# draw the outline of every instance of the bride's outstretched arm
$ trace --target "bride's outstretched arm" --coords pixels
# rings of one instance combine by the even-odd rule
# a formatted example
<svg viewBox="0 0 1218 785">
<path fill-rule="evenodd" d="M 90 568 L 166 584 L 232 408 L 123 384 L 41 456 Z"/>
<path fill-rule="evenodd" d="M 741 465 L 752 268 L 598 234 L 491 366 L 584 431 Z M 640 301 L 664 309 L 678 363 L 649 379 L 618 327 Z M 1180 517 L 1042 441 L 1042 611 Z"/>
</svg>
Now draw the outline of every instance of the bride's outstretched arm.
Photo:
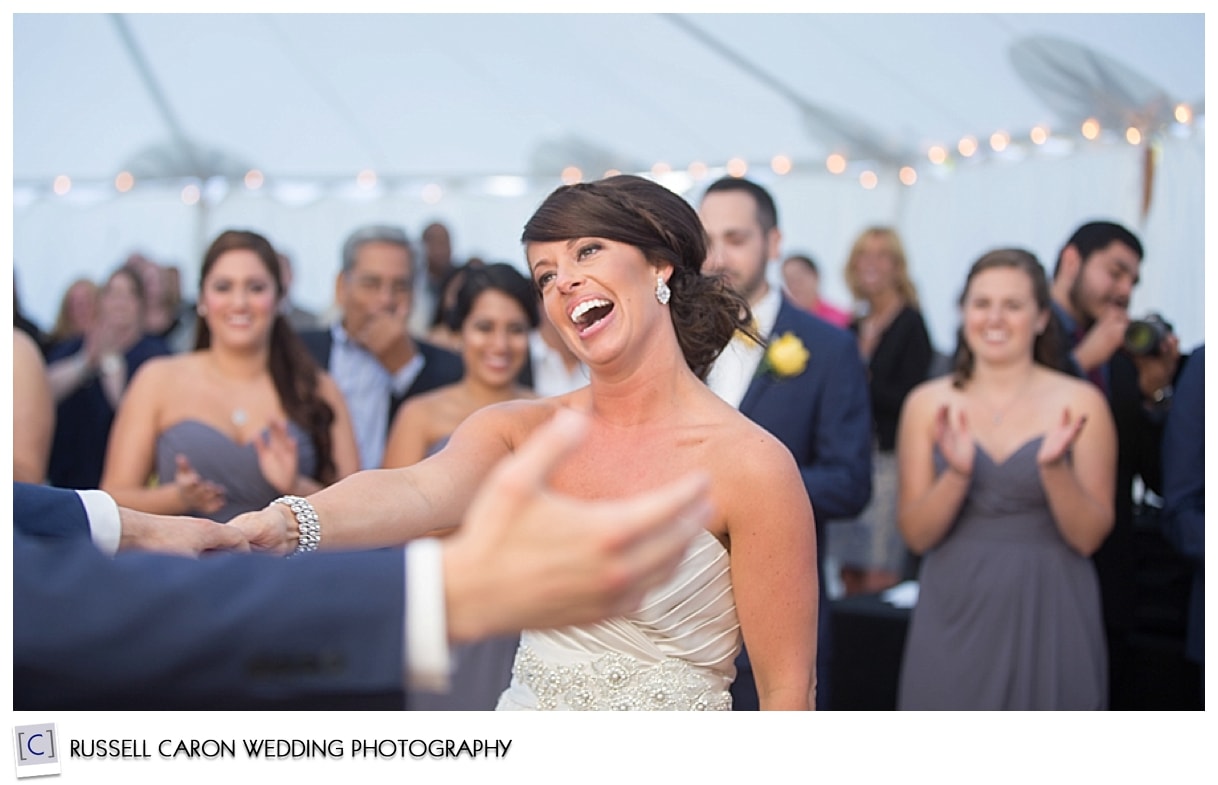
<svg viewBox="0 0 1218 785">
<path fill-rule="evenodd" d="M 320 530 L 319 550 L 365 549 L 397 545 L 437 529 L 459 524 L 472 497 L 490 469 L 548 415 L 550 410 L 515 402 L 483 409 L 470 416 L 454 433 L 447 446 L 431 458 L 408 467 L 357 472 L 307 498 L 317 514 Z M 291 509 L 282 504 L 272 504 L 262 510 L 238 516 L 231 523 L 242 528 L 254 549 L 284 554 L 295 550 L 299 527 Z"/>
</svg>

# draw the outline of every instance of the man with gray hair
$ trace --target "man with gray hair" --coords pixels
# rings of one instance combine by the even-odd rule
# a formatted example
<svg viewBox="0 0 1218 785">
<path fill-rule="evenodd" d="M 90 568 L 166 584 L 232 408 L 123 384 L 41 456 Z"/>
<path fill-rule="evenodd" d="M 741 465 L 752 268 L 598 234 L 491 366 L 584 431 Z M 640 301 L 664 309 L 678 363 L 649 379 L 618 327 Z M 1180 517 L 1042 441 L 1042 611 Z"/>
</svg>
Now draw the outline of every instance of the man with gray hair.
<svg viewBox="0 0 1218 785">
<path fill-rule="evenodd" d="M 397 226 L 371 225 L 356 229 L 345 241 L 342 252 L 342 267 L 336 279 L 335 299 L 342 316 L 329 330 L 304 331 L 300 335 L 320 365 L 328 370 L 343 393 L 352 418 L 363 469 L 380 468 L 388 431 L 395 411 L 407 397 L 458 381 L 463 376 L 463 365 L 458 355 L 412 337 L 408 328 L 414 281 L 412 250 L 405 232 Z"/>
</svg>

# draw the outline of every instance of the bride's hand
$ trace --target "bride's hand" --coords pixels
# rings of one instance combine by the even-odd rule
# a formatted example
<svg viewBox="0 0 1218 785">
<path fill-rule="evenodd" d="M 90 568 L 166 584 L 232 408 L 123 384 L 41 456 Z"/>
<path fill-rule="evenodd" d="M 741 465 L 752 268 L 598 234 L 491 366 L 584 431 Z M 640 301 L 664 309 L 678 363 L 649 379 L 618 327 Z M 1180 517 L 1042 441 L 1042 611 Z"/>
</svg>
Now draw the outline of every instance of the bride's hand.
<svg viewBox="0 0 1218 785">
<path fill-rule="evenodd" d="M 280 555 L 286 555 L 295 549 L 298 532 L 292 511 L 282 504 L 272 504 L 263 509 L 244 513 L 233 518 L 228 525 L 238 528 L 244 535 L 252 550 Z"/>
</svg>

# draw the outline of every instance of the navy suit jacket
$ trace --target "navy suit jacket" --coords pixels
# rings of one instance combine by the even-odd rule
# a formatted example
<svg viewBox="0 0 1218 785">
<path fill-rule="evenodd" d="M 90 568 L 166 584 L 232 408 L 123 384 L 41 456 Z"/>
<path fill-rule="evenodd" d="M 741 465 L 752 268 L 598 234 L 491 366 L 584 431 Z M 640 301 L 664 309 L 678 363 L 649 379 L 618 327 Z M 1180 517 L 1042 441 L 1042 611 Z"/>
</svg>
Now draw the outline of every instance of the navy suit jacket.
<svg viewBox="0 0 1218 785">
<path fill-rule="evenodd" d="M 806 368 L 800 375 L 779 379 L 766 372 L 754 377 L 738 409 L 779 439 L 793 454 L 814 509 L 818 555 L 824 552 L 823 539 L 826 520 L 853 517 L 860 513 L 871 497 L 871 451 L 873 427 L 866 372 L 852 334 L 792 305 L 783 297 L 769 341 L 773 341 L 789 331 L 800 339 L 810 354 Z M 818 569 L 820 608 L 818 656 L 820 694 L 827 694 L 828 684 L 827 664 L 829 648 L 826 600 L 823 573 Z M 751 665 L 744 650 L 737 661 L 738 682 L 743 689 L 751 680 Z M 740 704 L 750 699 L 740 697 Z"/>
<path fill-rule="evenodd" d="M 1186 368 L 1180 373 L 1174 402 L 1165 426 L 1162 448 L 1164 502 L 1162 522 L 1167 539 L 1194 567 L 1187 627 L 1186 652 L 1188 657 L 1197 662 L 1204 662 L 1204 616 L 1205 488 L 1205 456 L 1204 345 L 1191 352 Z"/>
<path fill-rule="evenodd" d="M 388 421 L 391 428 L 395 412 L 408 397 L 460 381 L 464 373 L 464 367 L 460 356 L 450 351 L 418 339 L 412 339 L 424 361 L 424 366 L 409 388 L 401 396 L 391 395 Z M 329 370 L 331 353 L 333 345 L 333 334 L 330 328 L 300 331 L 299 335 L 314 358 L 322 368 Z"/>
<path fill-rule="evenodd" d="M 157 554 L 124 553 L 108 558 L 93 546 L 84 505 L 74 491 L 14 483 L 13 622 L 13 705 L 16 710 L 173 709 L 403 709 L 404 560 L 401 549 L 353 553 L 318 554 L 294 560 L 242 554 L 223 554 L 195 560 Z"/>
<path fill-rule="evenodd" d="M 779 379 L 768 373 L 756 375 L 738 407 L 741 412 L 773 434 L 790 450 L 799 466 L 815 515 L 819 549 L 826 520 L 856 517 L 869 501 L 871 492 L 871 450 L 873 427 L 866 372 L 852 334 L 796 307 L 783 298 L 769 341 L 791 332 L 799 338 L 810 353 L 806 369 L 797 376 Z"/>
</svg>

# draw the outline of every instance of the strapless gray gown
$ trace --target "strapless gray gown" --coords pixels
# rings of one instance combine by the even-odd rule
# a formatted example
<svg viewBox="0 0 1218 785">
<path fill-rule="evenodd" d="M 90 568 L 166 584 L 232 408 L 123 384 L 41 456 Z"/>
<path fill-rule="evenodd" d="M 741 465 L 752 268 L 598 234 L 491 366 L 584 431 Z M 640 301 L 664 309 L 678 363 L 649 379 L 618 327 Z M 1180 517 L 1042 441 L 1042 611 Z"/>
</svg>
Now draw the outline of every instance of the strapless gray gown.
<svg viewBox="0 0 1218 785">
<path fill-rule="evenodd" d="M 158 436 L 156 446 L 156 470 L 162 483 L 171 483 L 176 475 L 175 455 L 184 454 L 200 477 L 225 487 L 227 503 L 215 512 L 204 516 L 224 523 L 239 514 L 263 508 L 280 495 L 261 473 L 254 445 L 235 442 L 226 434 L 199 420 L 189 419 L 173 424 Z M 298 474 L 310 476 L 316 471 L 316 453 L 311 439 L 299 425 L 289 421 L 288 430 L 297 442 Z"/>
<path fill-rule="evenodd" d="M 916 710 L 1077 710 L 1106 708 L 1107 662 L 1097 576 L 1091 560 L 1072 550 L 1062 538 L 1051 516 L 1035 459 L 1042 437 L 1035 437 L 997 464 L 978 445 L 971 486 L 953 527 L 943 541 L 924 556 L 919 575 L 920 590 L 907 638 L 900 682 L 899 708 Z M 937 468 L 943 469 L 942 459 L 936 456 Z"/>
<path fill-rule="evenodd" d="M 511 685 L 501 696 L 498 710 L 730 710 L 731 698 L 729 688 L 735 676 L 735 659 L 742 642 L 733 596 L 728 552 L 711 533 L 703 531 L 694 541 L 671 580 L 647 594 L 638 612 L 590 625 L 547 631 L 525 631 L 516 655 Z"/>
</svg>

